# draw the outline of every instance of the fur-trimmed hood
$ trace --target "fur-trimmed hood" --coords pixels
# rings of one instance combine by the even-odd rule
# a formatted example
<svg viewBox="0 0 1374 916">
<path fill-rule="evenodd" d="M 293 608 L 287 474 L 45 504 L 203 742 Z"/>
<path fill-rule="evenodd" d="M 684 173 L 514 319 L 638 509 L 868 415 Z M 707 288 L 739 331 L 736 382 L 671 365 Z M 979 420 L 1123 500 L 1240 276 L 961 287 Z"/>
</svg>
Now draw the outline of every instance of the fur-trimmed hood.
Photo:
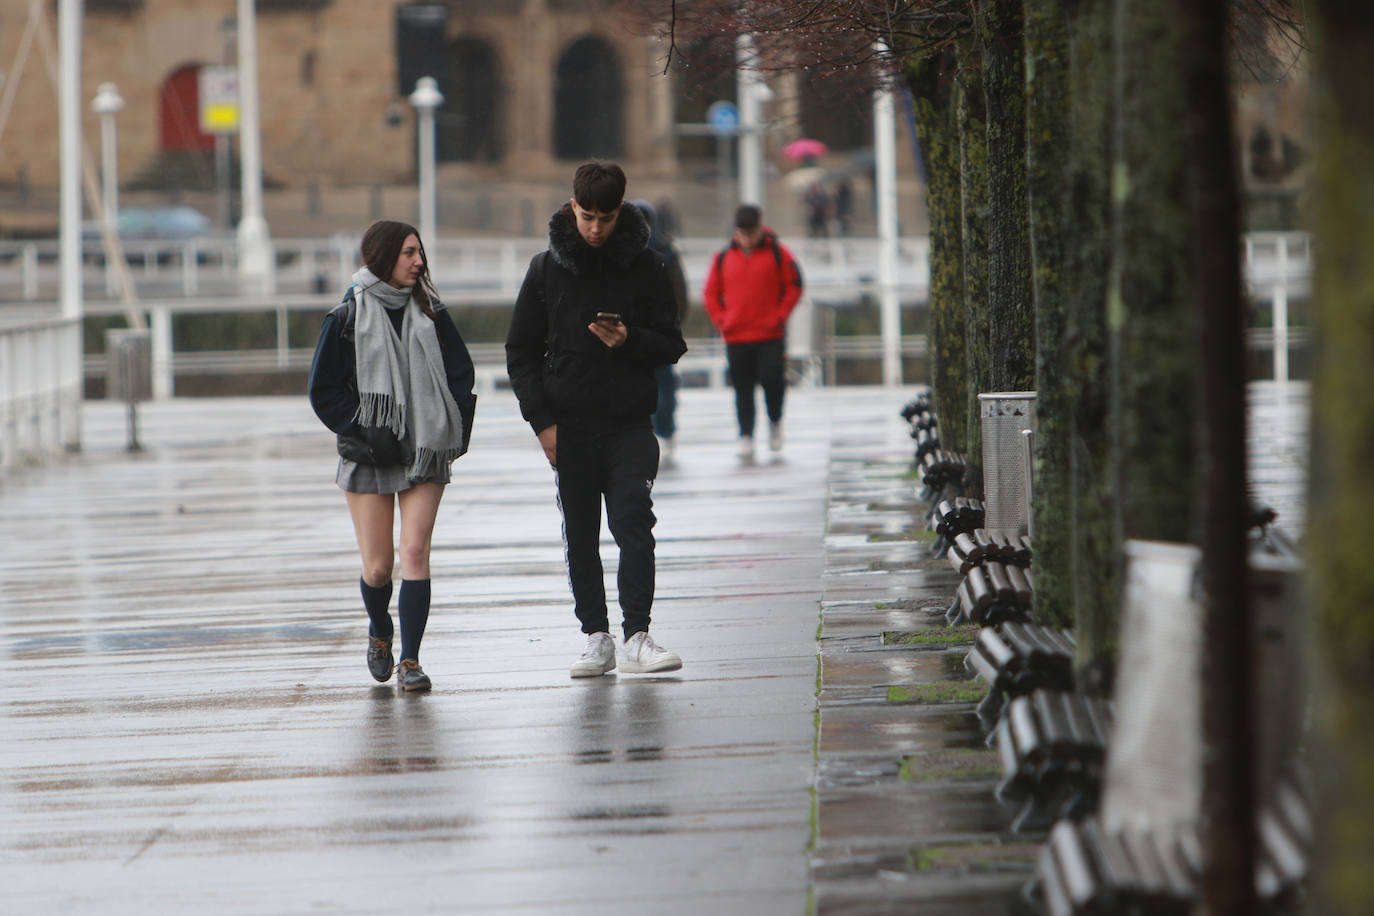
<svg viewBox="0 0 1374 916">
<path fill-rule="evenodd" d="M 648 248 L 649 229 L 638 208 L 623 205 L 615 228 L 602 246 L 593 249 L 582 239 L 569 205 L 550 218 L 549 248 L 533 257 L 517 296 L 506 341 L 507 370 L 523 416 L 537 434 L 555 424 L 596 431 L 648 427 L 657 402 L 656 367 L 675 363 L 686 349 L 677 317 L 676 304 L 664 257 Z M 600 311 L 620 314 L 628 334 L 620 347 L 609 348 L 589 327 Z"/>
<path fill-rule="evenodd" d="M 647 246 L 650 236 L 650 229 L 642 213 L 634 205 L 622 204 L 614 231 L 602 247 L 594 248 L 586 243 L 579 233 L 571 204 L 566 202 L 561 209 L 553 214 L 549 222 L 549 250 L 555 262 L 575 275 L 584 275 L 587 266 L 597 258 L 608 258 L 620 268 L 627 267 Z"/>
</svg>

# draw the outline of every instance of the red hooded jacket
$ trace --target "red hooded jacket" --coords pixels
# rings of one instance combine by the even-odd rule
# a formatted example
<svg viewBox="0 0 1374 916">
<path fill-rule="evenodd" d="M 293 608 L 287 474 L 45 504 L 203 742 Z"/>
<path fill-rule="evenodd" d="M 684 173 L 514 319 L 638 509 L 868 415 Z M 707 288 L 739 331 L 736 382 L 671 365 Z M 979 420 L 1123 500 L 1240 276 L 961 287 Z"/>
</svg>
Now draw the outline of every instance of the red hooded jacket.
<svg viewBox="0 0 1374 916">
<path fill-rule="evenodd" d="M 779 242 L 775 233 L 766 228 L 758 244 L 747 254 L 737 240 L 713 258 L 703 293 L 704 308 L 713 325 L 718 329 L 727 343 L 748 343 L 784 339 L 786 320 L 801 296 L 803 285 L 800 269 L 791 252 Z"/>
</svg>

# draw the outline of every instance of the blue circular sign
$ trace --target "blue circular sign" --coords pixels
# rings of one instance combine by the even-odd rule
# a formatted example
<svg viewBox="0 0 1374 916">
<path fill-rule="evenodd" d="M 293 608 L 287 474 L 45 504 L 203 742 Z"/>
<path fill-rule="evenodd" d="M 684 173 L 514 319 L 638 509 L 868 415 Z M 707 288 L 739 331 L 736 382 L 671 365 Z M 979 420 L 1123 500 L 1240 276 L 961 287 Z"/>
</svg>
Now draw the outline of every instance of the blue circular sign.
<svg viewBox="0 0 1374 916">
<path fill-rule="evenodd" d="M 732 102 L 725 100 L 719 100 L 708 106 L 706 113 L 707 122 L 712 132 L 718 136 L 732 136 L 738 132 L 740 120 L 737 106 Z"/>
</svg>

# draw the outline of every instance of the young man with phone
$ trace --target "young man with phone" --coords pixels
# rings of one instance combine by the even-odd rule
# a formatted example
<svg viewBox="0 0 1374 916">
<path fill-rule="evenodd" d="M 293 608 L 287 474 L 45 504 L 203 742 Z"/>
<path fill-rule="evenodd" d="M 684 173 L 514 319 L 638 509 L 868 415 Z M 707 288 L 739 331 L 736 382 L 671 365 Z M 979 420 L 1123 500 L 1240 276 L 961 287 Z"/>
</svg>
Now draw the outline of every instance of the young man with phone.
<svg viewBox="0 0 1374 916">
<path fill-rule="evenodd" d="M 658 646 L 648 634 L 655 582 L 655 548 L 651 491 L 658 470 L 659 448 L 650 421 L 658 399 L 654 368 L 675 363 L 686 350 L 664 260 L 648 248 L 649 229 L 637 208 L 623 206 L 626 178 L 619 165 L 590 161 L 576 169 L 572 197 L 549 221 L 549 248 L 532 259 L 516 301 L 506 343 L 508 373 L 522 412 L 554 470 L 575 612 L 587 641 L 582 655 L 571 666 L 572 677 L 603 675 L 618 668 L 631 673 L 671 671 L 683 666 L 680 656 Z M 602 500 L 609 529 L 620 550 L 617 585 L 623 643 L 611 638 L 599 545 Z"/>
</svg>

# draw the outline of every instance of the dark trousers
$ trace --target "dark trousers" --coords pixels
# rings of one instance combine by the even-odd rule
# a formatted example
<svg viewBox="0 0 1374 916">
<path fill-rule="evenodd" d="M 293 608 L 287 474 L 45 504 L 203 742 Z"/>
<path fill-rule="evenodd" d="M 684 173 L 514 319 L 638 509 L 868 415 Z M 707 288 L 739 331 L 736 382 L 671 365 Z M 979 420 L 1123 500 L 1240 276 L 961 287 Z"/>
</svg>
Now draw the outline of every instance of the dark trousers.
<svg viewBox="0 0 1374 916">
<path fill-rule="evenodd" d="M 754 386 L 759 385 L 763 388 L 766 411 L 770 421 L 776 422 L 782 420 L 785 386 L 785 346 L 783 340 L 727 344 L 726 353 L 729 370 L 736 397 L 736 408 L 740 436 L 753 436 L 755 422 L 755 405 Z"/>
<path fill-rule="evenodd" d="M 671 364 L 655 368 L 655 376 L 658 387 L 657 408 L 652 418 L 652 423 L 655 434 L 663 438 L 672 438 L 676 433 L 675 414 L 679 381 L 676 371 Z"/>
<path fill-rule="evenodd" d="M 651 492 L 659 461 L 659 445 L 649 424 L 639 427 L 607 433 L 582 430 L 560 425 L 557 434 L 557 493 L 562 516 L 566 558 L 576 614 L 584 633 L 610 631 L 599 545 L 602 501 L 606 505 L 607 526 L 619 549 L 617 587 L 624 637 L 648 630 L 655 585 L 655 542 Z"/>
</svg>

